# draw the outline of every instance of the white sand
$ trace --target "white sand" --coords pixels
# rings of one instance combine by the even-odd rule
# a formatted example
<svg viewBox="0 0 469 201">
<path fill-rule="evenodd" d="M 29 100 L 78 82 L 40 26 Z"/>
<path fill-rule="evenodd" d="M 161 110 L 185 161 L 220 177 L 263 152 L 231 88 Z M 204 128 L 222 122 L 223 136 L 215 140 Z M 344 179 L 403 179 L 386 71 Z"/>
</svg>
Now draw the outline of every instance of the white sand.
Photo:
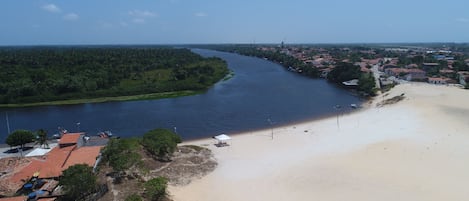
<svg viewBox="0 0 469 201">
<path fill-rule="evenodd" d="M 327 119 L 274 129 L 274 140 L 270 136 L 271 130 L 257 131 L 234 136 L 230 147 L 216 148 L 211 140 L 189 142 L 198 145 L 209 144 L 219 164 L 215 171 L 185 186 L 179 187 L 170 186 L 170 193 L 175 201 L 284 200 L 361 200 L 413 200 L 469 200 L 469 91 L 452 87 L 421 84 L 406 84 L 395 87 L 385 99 L 405 92 L 406 99 L 398 103 L 378 108 L 374 106 L 350 115 L 344 115 L 339 118 L 340 129 L 337 127 L 336 116 Z M 379 96 L 374 103 L 383 99 Z"/>
</svg>

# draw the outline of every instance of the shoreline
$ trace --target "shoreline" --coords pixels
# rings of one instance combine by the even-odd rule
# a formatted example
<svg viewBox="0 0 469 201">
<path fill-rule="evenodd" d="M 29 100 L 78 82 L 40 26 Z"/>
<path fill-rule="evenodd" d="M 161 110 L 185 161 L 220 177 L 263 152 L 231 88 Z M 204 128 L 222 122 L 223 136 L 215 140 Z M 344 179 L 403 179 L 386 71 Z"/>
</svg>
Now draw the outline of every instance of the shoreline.
<svg viewBox="0 0 469 201">
<path fill-rule="evenodd" d="M 55 101 L 39 102 L 35 103 L 13 104 L 0 104 L 0 108 L 22 108 L 26 107 L 47 106 L 73 105 L 81 104 L 96 103 L 115 102 L 128 101 L 149 100 L 153 100 L 169 98 L 174 98 L 186 96 L 196 95 L 205 91 L 203 90 L 198 91 L 188 90 L 183 90 L 185 91 L 167 92 L 156 93 L 144 94 L 133 95 L 127 96 L 105 97 L 92 98 L 84 99 L 60 100 Z"/>
<path fill-rule="evenodd" d="M 465 142 L 469 141 L 469 136 L 465 131 L 469 130 L 469 105 L 463 103 L 469 99 L 469 92 L 455 87 L 438 86 L 426 84 L 414 83 L 399 85 L 374 99 L 368 108 L 340 117 L 340 127 L 334 117 L 274 128 L 274 140 L 270 139 L 271 129 L 240 133 L 232 136 L 229 147 L 213 147 L 214 139 L 197 140 L 183 143 L 204 146 L 211 149 L 219 164 L 214 171 L 186 186 L 170 186 L 169 190 L 174 200 L 233 200 L 309 200 L 313 197 L 320 200 L 469 200 L 469 193 L 464 188 L 464 184 L 469 178 L 467 157 L 469 157 L 469 148 Z M 376 107 L 376 103 L 405 93 L 405 99 L 394 104 Z"/>
<path fill-rule="evenodd" d="M 269 131 L 269 133 L 272 129 L 278 129 L 297 126 L 297 125 L 301 125 L 315 122 L 324 121 L 329 119 L 333 119 L 335 120 L 337 116 L 337 111 L 332 113 L 326 114 L 317 117 L 307 118 L 309 119 L 300 120 L 289 123 L 280 124 L 270 128 L 248 129 L 231 133 L 222 132 L 218 134 L 226 134 L 232 137 L 246 134 L 247 133 L 264 132 Z M 354 109 L 349 106 L 341 108 L 348 108 L 347 112 L 340 112 L 338 118 L 351 115 L 363 112 L 373 107 L 372 106 L 377 104 L 378 98 L 384 94 L 381 94 L 374 97 L 363 99 L 363 102 L 359 106 L 359 107 Z M 183 140 L 182 144 L 186 144 L 188 143 L 201 141 L 209 139 L 213 139 L 212 136 L 207 136 L 205 137 L 195 138 L 187 140 Z"/>
</svg>

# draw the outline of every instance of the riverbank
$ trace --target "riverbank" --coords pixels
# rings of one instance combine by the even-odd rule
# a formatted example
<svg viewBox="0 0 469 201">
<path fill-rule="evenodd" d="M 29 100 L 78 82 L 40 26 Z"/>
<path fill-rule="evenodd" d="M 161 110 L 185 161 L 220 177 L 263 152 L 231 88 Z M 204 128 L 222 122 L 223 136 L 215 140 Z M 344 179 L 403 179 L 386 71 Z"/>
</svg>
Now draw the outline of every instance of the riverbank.
<svg viewBox="0 0 469 201">
<path fill-rule="evenodd" d="M 106 97 L 83 99 L 63 100 L 33 103 L 15 104 L 0 104 L 0 108 L 7 108 L 28 107 L 38 106 L 61 105 L 69 105 L 89 103 L 99 103 L 110 102 L 125 101 L 148 100 L 153 100 L 167 98 L 174 98 L 178 97 L 194 95 L 201 93 L 205 91 L 198 91 L 187 90 L 183 91 L 169 92 L 155 93 L 147 94 L 143 94 L 128 96 Z"/>
<path fill-rule="evenodd" d="M 468 200 L 469 194 L 465 188 L 469 176 L 468 147 L 469 113 L 469 92 L 455 87 L 439 86 L 417 83 L 399 85 L 374 99 L 369 108 L 351 114 L 277 128 L 234 135 L 229 146 L 218 148 L 213 145 L 214 141 L 210 139 L 188 142 L 188 144 L 207 146 L 212 150 L 219 165 L 212 173 L 186 186 L 170 186 L 170 192 L 174 199 L 179 201 L 190 200 L 376 200 Z M 404 99 L 396 103 L 379 107 L 375 106 L 380 102 L 403 94 Z M 274 136 L 270 138 L 273 130 Z"/>
</svg>

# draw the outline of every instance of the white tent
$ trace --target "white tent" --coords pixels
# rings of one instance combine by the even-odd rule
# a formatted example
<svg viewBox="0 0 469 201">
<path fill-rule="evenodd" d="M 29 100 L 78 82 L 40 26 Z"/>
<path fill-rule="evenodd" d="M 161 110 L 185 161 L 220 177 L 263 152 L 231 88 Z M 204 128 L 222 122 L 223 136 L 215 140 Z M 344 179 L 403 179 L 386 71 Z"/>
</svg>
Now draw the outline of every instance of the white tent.
<svg viewBox="0 0 469 201">
<path fill-rule="evenodd" d="M 215 145 L 215 146 L 219 147 L 224 146 L 228 146 L 228 145 L 226 141 L 231 139 L 232 138 L 225 134 L 222 134 L 212 137 L 218 141 Z"/>
<path fill-rule="evenodd" d="M 230 137 L 229 136 L 225 134 L 223 134 L 219 135 L 213 137 L 219 141 L 224 141 L 229 140 L 232 138 Z"/>
</svg>

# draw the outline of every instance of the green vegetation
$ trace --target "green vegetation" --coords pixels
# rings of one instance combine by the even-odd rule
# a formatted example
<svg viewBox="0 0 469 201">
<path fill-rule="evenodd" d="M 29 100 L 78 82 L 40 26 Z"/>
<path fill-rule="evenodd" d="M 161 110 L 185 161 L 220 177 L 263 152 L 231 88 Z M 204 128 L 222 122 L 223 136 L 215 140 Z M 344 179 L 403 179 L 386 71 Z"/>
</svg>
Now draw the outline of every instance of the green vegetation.
<svg viewBox="0 0 469 201">
<path fill-rule="evenodd" d="M 115 171 L 121 172 L 126 170 L 135 165 L 138 165 L 142 163 L 141 156 L 138 152 L 140 145 L 138 138 L 114 139 L 114 138 L 109 141 L 107 145 L 104 149 L 102 154 L 103 162 L 107 162 L 113 169 Z"/>
<path fill-rule="evenodd" d="M 153 155 L 156 159 L 164 161 L 169 161 L 173 152 L 177 149 L 177 143 L 181 143 L 181 138 L 176 134 L 166 129 L 154 129 L 144 134 L 142 138 L 111 139 L 103 150 L 102 154 L 103 160 L 103 164 L 107 164 L 114 170 L 112 171 L 118 171 L 113 183 L 122 183 L 128 170 L 137 170 L 133 167 L 141 167 L 145 166 L 141 155 L 146 152 Z M 151 179 L 144 183 L 144 197 L 149 200 L 163 200 L 167 195 L 166 191 L 168 182 L 166 178 L 161 177 L 157 177 Z M 143 200 L 140 194 L 135 193 L 124 199 L 127 201 L 136 201 Z M 144 167 L 139 169 L 144 172 Z"/>
<path fill-rule="evenodd" d="M 27 143 L 34 142 L 35 137 L 33 133 L 31 131 L 25 130 L 16 130 L 10 134 L 6 139 L 6 144 L 7 144 L 12 147 L 15 146 L 21 146 L 21 150 L 23 150 L 25 144 Z"/>
<path fill-rule="evenodd" d="M 328 74 L 327 79 L 333 82 L 340 84 L 345 81 L 348 81 L 353 79 L 357 79 L 359 78 L 361 73 L 360 71 L 360 67 L 349 63 L 342 62 L 342 63 L 337 64 L 337 66 Z"/>
<path fill-rule="evenodd" d="M 228 46 L 230 45 L 223 45 L 221 46 L 203 46 L 203 48 L 214 49 L 219 51 L 223 51 L 237 53 L 243 55 L 256 57 L 261 58 L 266 58 L 269 60 L 276 62 L 280 64 L 286 68 L 293 69 L 299 73 L 311 77 L 318 77 L 319 73 L 317 69 L 312 67 L 293 57 L 283 53 L 279 50 L 275 51 L 263 51 L 254 46 L 238 45 Z"/>
<path fill-rule="evenodd" d="M 90 100 L 94 102 L 110 101 L 106 98 L 101 99 L 94 98 L 126 96 L 125 100 L 131 100 L 164 97 L 169 94 L 158 94 L 165 92 L 185 92 L 171 95 L 185 95 L 188 91 L 192 93 L 204 90 L 223 78 L 228 73 L 227 64 L 219 58 L 204 58 L 186 49 L 178 49 L 151 47 L 141 47 L 76 47 L 4 48 L 0 49 L 0 103 L 4 106 L 26 106 L 31 103 L 52 104 L 69 104 L 86 102 Z M 143 96 L 134 96 L 141 94 L 151 94 Z M 120 100 L 111 98 L 110 100 Z"/>
<path fill-rule="evenodd" d="M 127 197 L 126 197 L 125 201 L 141 201 L 143 200 L 141 196 L 137 194 L 133 194 L 131 195 Z"/>
<path fill-rule="evenodd" d="M 333 82 L 340 84 L 345 81 L 348 81 L 354 79 L 358 79 L 358 85 L 357 90 L 366 96 L 371 96 L 375 95 L 376 86 L 374 78 L 371 73 L 362 73 L 359 66 L 354 65 L 350 63 L 343 63 L 338 64 L 328 75 L 328 79 Z"/>
<path fill-rule="evenodd" d="M 43 129 L 39 129 L 37 132 L 37 138 L 36 143 L 40 145 L 40 147 L 49 148 L 49 146 L 47 140 L 48 136 L 47 138 L 47 131 Z"/>
<path fill-rule="evenodd" d="M 154 129 L 144 134 L 142 140 L 142 144 L 147 151 L 153 155 L 159 160 L 164 161 L 170 161 L 171 155 L 177 149 L 177 144 L 181 142 L 181 138 L 178 135 L 171 131 L 166 129 Z"/>
<path fill-rule="evenodd" d="M 376 83 L 374 77 L 371 73 L 362 73 L 359 79 L 358 86 L 358 90 L 363 93 L 367 96 L 374 96 L 376 92 Z"/>
<path fill-rule="evenodd" d="M 63 174 L 59 181 L 59 185 L 63 186 L 63 189 L 65 193 L 63 200 L 79 200 L 85 196 L 95 191 L 97 186 L 97 178 L 93 172 L 93 168 L 85 164 L 77 164 L 79 165 L 74 165 L 63 171 Z"/>
<path fill-rule="evenodd" d="M 167 92 L 147 94 L 143 94 L 128 96 L 106 97 L 95 98 L 83 99 L 63 100 L 57 101 L 39 102 L 35 103 L 30 103 L 8 104 L 0 104 L 0 107 L 25 107 L 33 106 L 56 105 L 69 105 L 73 104 L 92 103 L 112 102 L 119 101 L 123 101 L 146 100 L 150 100 L 166 98 L 173 98 L 177 97 L 194 95 L 203 92 L 201 91 L 195 91 L 185 90 L 183 91 L 171 92 Z"/>
<path fill-rule="evenodd" d="M 167 193 L 167 185 L 168 181 L 165 178 L 161 177 L 156 177 L 158 178 L 154 178 L 148 181 L 144 184 L 145 190 L 145 197 L 153 201 L 157 201 L 161 200 L 166 197 Z"/>
</svg>

